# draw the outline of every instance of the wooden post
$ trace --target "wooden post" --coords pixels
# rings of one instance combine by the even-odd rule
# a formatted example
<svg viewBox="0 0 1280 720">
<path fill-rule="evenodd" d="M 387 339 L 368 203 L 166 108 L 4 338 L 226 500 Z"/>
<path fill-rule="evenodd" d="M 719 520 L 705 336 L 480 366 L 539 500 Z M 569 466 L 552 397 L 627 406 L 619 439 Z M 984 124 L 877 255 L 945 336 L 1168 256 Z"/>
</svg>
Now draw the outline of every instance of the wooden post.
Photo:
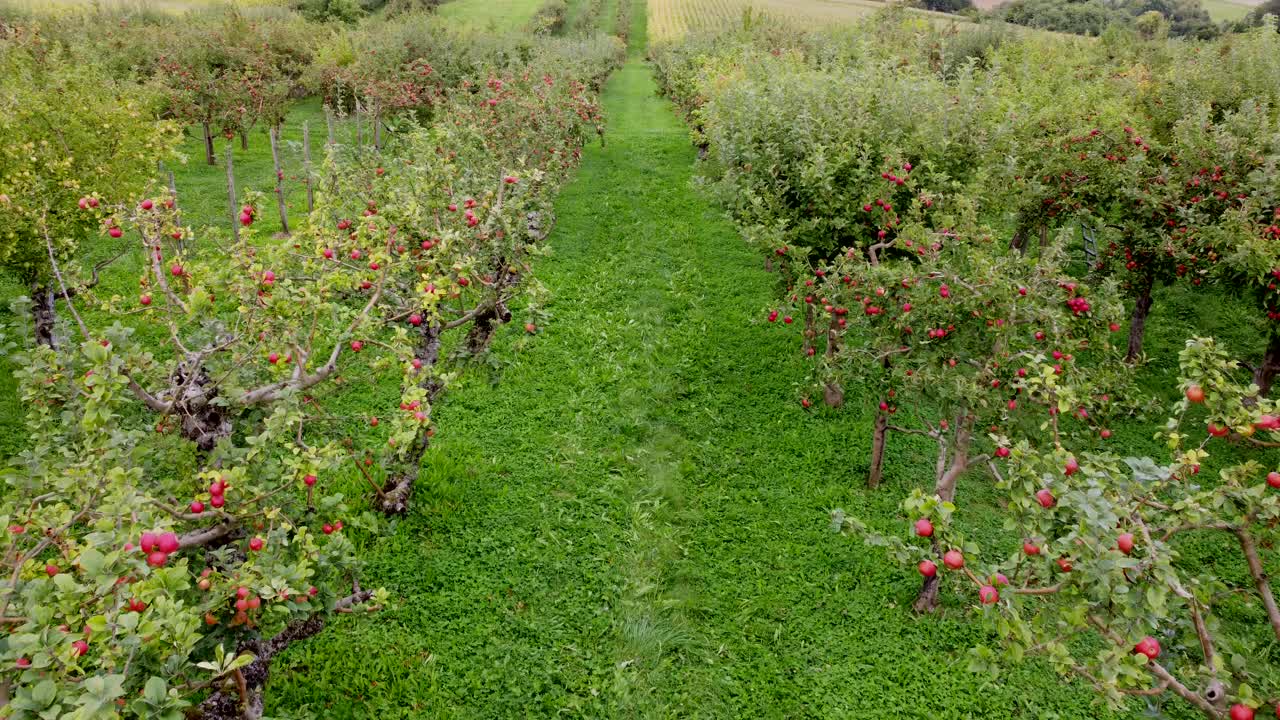
<svg viewBox="0 0 1280 720">
<path fill-rule="evenodd" d="M 206 161 L 208 165 L 216 165 L 216 160 L 213 139 L 209 121 L 202 122 L 203 137 L 206 155 Z"/>
<path fill-rule="evenodd" d="M 233 240 L 238 243 L 239 235 L 238 203 L 235 183 L 233 163 L 232 140 L 227 140 L 225 162 L 226 169 L 230 216 Z"/>
<path fill-rule="evenodd" d="M 382 146 L 382 140 L 380 114 L 376 113 L 373 116 L 373 129 L 374 137 L 373 141 L 375 150 L 381 150 Z"/>
<path fill-rule="evenodd" d="M 175 176 L 172 170 L 168 170 L 162 161 L 158 163 L 160 171 L 167 172 L 170 197 L 179 225 L 181 216 L 178 206 L 178 194 L 176 184 Z M 180 236 L 177 240 L 177 249 L 179 254 L 184 254 L 185 250 L 184 236 Z"/>
<path fill-rule="evenodd" d="M 362 143 L 362 129 L 360 120 L 361 112 L 361 105 L 358 98 L 355 103 L 355 108 L 353 117 L 355 125 L 355 145 L 358 149 Z"/>
<path fill-rule="evenodd" d="M 273 162 L 276 178 L 276 185 L 275 190 L 281 222 L 282 232 L 288 236 L 290 232 L 288 224 L 286 203 L 284 193 L 284 175 L 280 159 L 279 140 L 280 126 L 276 124 L 271 126 L 269 133 Z"/>
<path fill-rule="evenodd" d="M 303 153 L 305 177 L 307 197 L 307 210 L 309 214 L 314 210 L 314 200 L 312 170 L 310 144 L 309 121 L 303 121 Z"/>
<path fill-rule="evenodd" d="M 335 135 L 335 126 L 333 112 L 331 108 L 325 104 L 324 109 L 328 132 L 328 137 L 327 144 L 332 147 L 336 142 Z"/>
</svg>

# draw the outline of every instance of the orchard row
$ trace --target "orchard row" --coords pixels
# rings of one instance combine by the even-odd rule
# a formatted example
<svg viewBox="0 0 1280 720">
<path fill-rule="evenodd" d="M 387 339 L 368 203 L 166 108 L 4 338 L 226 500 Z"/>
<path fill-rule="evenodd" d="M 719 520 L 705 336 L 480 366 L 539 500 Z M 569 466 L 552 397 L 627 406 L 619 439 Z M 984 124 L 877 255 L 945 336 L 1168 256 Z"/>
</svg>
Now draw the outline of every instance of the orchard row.
<svg viewBox="0 0 1280 720">
<path fill-rule="evenodd" d="M 0 90 L 0 130 L 20 139 L 0 152 L 0 216 L 5 220 L 3 261 L 39 290 L 25 323 L 5 331 L 26 414 L 27 446 L 6 471 L 0 527 L 7 527 L 0 595 L 0 674 L 10 717 L 260 717 L 271 658 L 291 642 L 317 633 L 334 612 L 376 609 L 394 598 L 359 585 L 360 556 L 348 534 L 376 535 L 382 514 L 403 514 L 434 433 L 433 405 L 520 308 L 525 333 L 537 333 L 538 287 L 531 274 L 553 220 L 550 203 L 580 157 L 581 146 L 603 128 L 594 91 L 622 58 L 616 38 L 517 40 L 518 49 L 449 34 L 428 17 L 407 16 L 340 33 L 324 28 L 316 42 L 299 20 L 251 22 L 231 11 L 215 24 L 195 24 L 168 38 L 125 25 L 93 33 L 70 22 L 55 31 L 20 25 L 0 43 Z M 255 190 L 231 196 L 236 234 L 185 224 L 180 201 L 154 175 L 157 161 L 174 162 L 182 124 L 204 133 L 242 133 L 256 121 L 278 125 L 295 90 L 319 88 L 334 117 L 358 107 L 371 118 L 373 144 L 331 143 L 306 182 L 314 188 L 313 210 L 288 232 L 265 238 L 260 219 L 276 203 Z M 81 268 L 89 244 L 121 248 L 111 267 Z M 341 410 L 353 391 L 361 395 L 359 416 Z M 131 271 L 133 291 L 105 293 Z M 366 488 L 369 499 L 348 497 L 355 481 Z M 378 388 L 398 388 L 385 408 Z"/>
<path fill-rule="evenodd" d="M 779 277 L 777 302 L 760 317 L 797 337 L 798 350 L 813 361 L 813 388 L 799 403 L 843 406 L 849 393 L 873 417 L 868 485 L 879 486 L 895 436 L 922 436 L 936 446 L 934 478 L 902 501 L 903 523 L 896 529 L 875 527 L 836 510 L 835 523 L 920 573 L 917 612 L 937 610 L 945 586 L 979 608 L 1002 647 L 973 649 L 971 665 L 985 672 L 1039 653 L 1061 672 L 1081 677 L 1114 704 L 1173 695 L 1212 718 L 1250 718 L 1259 707 L 1280 715 L 1280 675 L 1266 637 L 1280 641 L 1280 615 L 1268 575 L 1280 512 L 1280 472 L 1265 466 L 1268 448 L 1280 445 L 1280 412 L 1267 395 L 1280 364 L 1280 36 L 1273 26 L 1209 43 L 1152 41 L 1125 45 L 1032 34 L 973 51 L 969 39 L 891 10 L 850 31 L 760 27 L 662 45 L 653 52 L 664 91 L 685 111 L 704 154 L 701 175 Z M 1169 455 L 1156 461 L 1112 447 L 1113 428 L 1159 406 L 1133 380 L 1154 288 L 1183 283 L 1189 292 L 1230 291 L 1249 296 L 1268 350 L 1250 378 L 1214 340 L 1192 337 L 1179 357 L 1183 396 L 1158 436 Z M 995 483 L 1004 534 L 995 541 L 956 519 L 964 482 L 981 482 L 979 474 Z M 1181 560 L 1184 538 L 1222 535 L 1236 562 L 1203 564 Z M 1216 477 L 1199 474 L 1208 457 L 1234 443 Z M 1097 243 L 1080 247 L 1080 228 Z"/>
</svg>

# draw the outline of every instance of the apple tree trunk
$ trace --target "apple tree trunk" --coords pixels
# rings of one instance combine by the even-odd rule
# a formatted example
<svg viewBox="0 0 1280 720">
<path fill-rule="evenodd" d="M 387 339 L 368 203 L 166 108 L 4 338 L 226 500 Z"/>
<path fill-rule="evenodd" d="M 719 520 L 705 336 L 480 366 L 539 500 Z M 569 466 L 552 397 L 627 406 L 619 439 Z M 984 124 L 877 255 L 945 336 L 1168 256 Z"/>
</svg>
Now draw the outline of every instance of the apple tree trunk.
<svg viewBox="0 0 1280 720">
<path fill-rule="evenodd" d="M 953 439 L 953 453 L 949 464 L 937 480 L 934 493 L 944 502 L 954 502 L 957 481 L 968 467 L 969 453 L 972 437 L 971 432 L 972 418 L 959 420 Z M 931 613 L 937 610 L 940 579 L 936 574 L 932 577 L 925 577 L 920 591 L 913 605 L 917 613 Z M 941 555 L 941 549 L 935 539 L 933 546 L 934 555 Z"/>
<path fill-rule="evenodd" d="M 181 436 L 194 443 L 201 452 L 209 452 L 223 439 L 232 434 L 232 422 L 225 406 L 218 399 L 218 393 L 212 378 L 204 367 L 183 362 L 178 364 L 170 380 L 174 396 L 171 414 L 179 419 Z"/>
<path fill-rule="evenodd" d="M 209 121 L 202 122 L 202 130 L 206 161 L 207 165 L 216 165 L 216 158 L 214 150 L 214 142 Z"/>
<path fill-rule="evenodd" d="M 238 243 L 239 237 L 239 209 L 235 183 L 232 146 L 229 140 L 226 146 L 226 153 L 225 160 L 230 216 L 233 240 Z"/>
<path fill-rule="evenodd" d="M 878 487 L 882 479 L 884 454 L 888 432 L 888 415 L 884 412 L 878 412 L 875 419 L 870 469 L 867 484 L 870 489 Z"/>
<path fill-rule="evenodd" d="M 1141 281 L 1131 317 L 1129 332 L 1127 353 L 1125 358 L 1126 362 L 1134 362 L 1141 356 L 1146 322 L 1150 312 L 1153 300 L 1152 295 L 1154 284 L 1154 278 L 1148 275 Z"/>
<path fill-rule="evenodd" d="M 303 121 L 303 156 L 307 198 L 307 210 L 309 215 L 314 209 L 314 193 L 312 173 L 313 172 L 311 155 L 309 121 Z"/>
<path fill-rule="evenodd" d="M 1262 396 L 1268 396 L 1276 376 L 1280 371 L 1280 333 L 1272 332 L 1269 337 L 1268 344 L 1261 363 L 1257 367 L 1254 373 L 1254 383 L 1258 385 Z"/>
<path fill-rule="evenodd" d="M 43 283 L 33 283 L 31 286 L 32 310 L 36 344 L 56 348 L 55 332 L 57 295 L 52 287 Z"/>
<path fill-rule="evenodd" d="M 418 430 L 404 466 L 389 478 L 377 500 L 378 507 L 385 515 L 400 515 L 406 512 L 414 485 L 420 473 L 422 462 L 430 445 L 429 427 L 423 425 Z M 421 326 L 415 356 L 422 361 L 424 378 L 418 385 L 427 391 L 427 401 L 430 406 L 444 389 L 435 371 L 440 356 L 442 326 L 436 322 Z"/>
<path fill-rule="evenodd" d="M 274 125 L 269 129 L 270 144 L 276 180 L 275 191 L 282 230 L 285 235 L 290 235 L 284 191 L 284 175 L 280 155 L 279 144 L 280 125 Z"/>
</svg>

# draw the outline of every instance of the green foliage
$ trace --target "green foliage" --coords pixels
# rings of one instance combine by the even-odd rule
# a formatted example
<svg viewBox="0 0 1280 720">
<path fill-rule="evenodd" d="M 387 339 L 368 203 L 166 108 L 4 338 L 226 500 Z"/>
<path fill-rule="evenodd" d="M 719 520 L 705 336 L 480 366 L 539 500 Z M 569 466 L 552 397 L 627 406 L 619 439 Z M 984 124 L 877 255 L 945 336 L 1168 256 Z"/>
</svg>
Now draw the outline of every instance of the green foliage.
<svg viewBox="0 0 1280 720">
<path fill-rule="evenodd" d="M 546 0 L 535 13 L 528 26 L 527 31 L 534 34 L 557 34 L 564 28 L 568 14 L 568 6 L 566 0 Z"/>
<path fill-rule="evenodd" d="M 6 138 L 0 149 L 0 264 L 31 286 L 50 283 L 49 248 L 63 259 L 74 255 L 81 243 L 98 230 L 98 218 L 76 204 L 97 190 L 110 191 L 104 202 L 137 194 L 150 179 L 158 160 L 171 158 L 178 132 L 172 123 L 156 121 L 150 110 L 151 96 L 143 90 L 113 81 L 97 66 L 72 64 L 63 52 L 33 35 L 0 42 L 0 133 Z"/>
<path fill-rule="evenodd" d="M 359 0 L 299 0 L 296 7 L 302 14 L 310 20 L 318 22 L 330 22 L 353 23 L 363 16 L 366 11 Z"/>
<path fill-rule="evenodd" d="M 948 584 L 994 586 L 1000 593 L 985 618 L 1004 643 L 999 655 L 980 647 L 972 660 L 976 669 L 997 671 L 999 662 L 1018 663 L 1028 654 L 1045 654 L 1061 673 L 1083 676 L 1116 707 L 1124 704 L 1126 693 L 1137 691 L 1175 694 L 1212 717 L 1218 702 L 1237 702 L 1254 707 L 1275 701 L 1277 673 L 1257 640 L 1267 626 L 1280 638 L 1280 621 L 1258 549 L 1273 544 L 1276 520 L 1280 515 L 1280 473 L 1268 474 L 1260 456 L 1220 469 L 1217 478 L 1197 478 L 1216 442 L 1194 424 L 1208 420 L 1209 436 L 1233 434 L 1243 442 L 1266 446 L 1280 429 L 1275 403 L 1257 398 L 1257 388 L 1237 379 L 1238 366 L 1210 340 L 1189 340 L 1179 363 L 1187 395 L 1160 436 L 1167 444 L 1171 462 L 1106 454 L 1076 454 L 1056 441 L 1017 443 L 997 485 L 1006 496 L 1005 530 L 1024 539 L 1023 549 L 1006 554 L 985 554 L 935 501 L 917 495 L 902 505 L 907 516 L 933 519 L 934 547 L 963 548 L 967 560 L 963 572 L 947 572 Z M 1221 533 L 1237 548 L 1247 572 L 1245 578 L 1224 577 L 1218 567 L 1185 562 L 1186 535 Z M 911 563 L 935 552 L 868 532 L 863 524 L 840 518 L 842 524 Z M 1081 647 L 1080 637 L 1091 637 L 1102 650 Z M 1157 643 L 1145 652 L 1140 642 Z"/>
<path fill-rule="evenodd" d="M 1129 20 L 1129 16 L 1103 0 L 1013 0 L 999 8 L 999 17 L 1006 22 L 1046 30 L 1090 36 L 1100 36 L 1111 25 L 1125 25 Z"/>
</svg>

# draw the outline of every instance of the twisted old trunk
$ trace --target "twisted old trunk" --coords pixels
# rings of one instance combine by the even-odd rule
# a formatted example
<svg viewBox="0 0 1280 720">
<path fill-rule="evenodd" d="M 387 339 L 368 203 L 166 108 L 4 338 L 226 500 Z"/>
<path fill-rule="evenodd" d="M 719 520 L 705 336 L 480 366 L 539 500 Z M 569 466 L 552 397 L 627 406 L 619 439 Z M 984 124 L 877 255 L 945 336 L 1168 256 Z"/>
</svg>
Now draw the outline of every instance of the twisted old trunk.
<svg viewBox="0 0 1280 720">
<path fill-rule="evenodd" d="M 196 708 L 194 716 L 200 720 L 257 720 L 263 716 L 263 691 L 269 678 L 271 662 L 275 656 L 294 642 L 315 636 L 325 627 L 325 620 L 316 614 L 305 619 L 293 622 L 278 634 L 267 640 L 253 639 L 241 643 L 237 652 L 254 654 L 254 661 L 236 673 L 222 679 L 216 690 Z M 335 609 L 341 610 L 369 599 L 373 593 L 366 591 L 358 591 L 352 595 L 338 601 Z"/>
<path fill-rule="evenodd" d="M 943 502 L 954 502 L 956 484 L 959 478 L 969 467 L 969 452 L 972 440 L 972 420 L 970 416 L 961 420 L 957 425 L 954 437 L 950 461 L 938 476 L 935 485 L 935 493 Z M 937 610 L 940 578 L 936 573 L 933 577 L 925 577 L 920 591 L 913 605 L 914 609 L 920 613 L 931 613 Z M 933 550 L 935 555 L 941 554 L 939 544 L 934 539 Z"/>
<path fill-rule="evenodd" d="M 1134 362 L 1141 356 L 1146 323 L 1153 301 L 1152 294 L 1154 286 L 1154 278 L 1148 275 L 1141 282 L 1137 290 L 1134 309 L 1131 316 L 1127 352 L 1125 361 L 1130 363 Z"/>
<path fill-rule="evenodd" d="M 377 500 L 378 507 L 384 514 L 391 515 L 405 514 L 413 488 L 420 473 L 421 464 L 430 445 L 429 426 L 419 428 L 402 469 L 390 477 L 384 485 L 382 493 Z M 424 378 L 418 385 L 427 392 L 427 404 L 432 404 L 443 390 L 443 386 L 433 371 L 439 360 L 442 326 L 438 321 L 421 326 L 416 356 L 423 361 Z"/>
<path fill-rule="evenodd" d="M 31 294 L 35 340 L 38 345 L 42 345 L 52 348 L 56 348 L 55 327 L 57 315 L 56 308 L 56 302 L 57 296 L 55 290 L 47 284 L 41 283 L 32 283 L 30 290 Z"/>
</svg>

